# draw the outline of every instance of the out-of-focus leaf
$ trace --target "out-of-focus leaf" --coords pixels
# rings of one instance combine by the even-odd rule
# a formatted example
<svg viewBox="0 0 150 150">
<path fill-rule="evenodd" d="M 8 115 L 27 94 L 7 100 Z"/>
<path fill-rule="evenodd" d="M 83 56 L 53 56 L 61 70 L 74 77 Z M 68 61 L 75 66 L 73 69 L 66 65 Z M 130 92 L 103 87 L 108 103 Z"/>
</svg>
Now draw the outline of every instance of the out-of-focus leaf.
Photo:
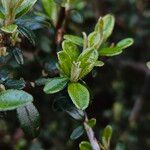
<svg viewBox="0 0 150 150">
<path fill-rule="evenodd" d="M 89 92 L 86 87 L 82 85 L 79 83 L 70 83 L 68 87 L 68 91 L 69 95 L 75 106 L 79 109 L 84 110 L 88 107 L 90 99 L 90 96 Z"/>
<path fill-rule="evenodd" d="M 10 24 L 12 25 L 3 26 L 1 29 L 2 31 L 8 33 L 12 34 L 13 33 L 17 30 L 18 26 L 15 24 Z"/>
<path fill-rule="evenodd" d="M 37 136 L 38 136 L 39 133 L 40 119 L 39 113 L 35 107 L 32 103 L 27 104 L 26 106 L 18 108 L 17 111 L 17 115 L 22 128 L 23 128 L 24 132 L 30 137 L 35 138 Z"/>
<path fill-rule="evenodd" d="M 66 86 L 68 82 L 68 78 L 60 77 L 55 77 L 57 78 L 53 78 L 49 80 L 46 84 L 44 88 L 44 92 L 48 94 L 51 94 L 56 93 L 64 89 Z"/>
<path fill-rule="evenodd" d="M 11 89 L 15 89 L 20 90 L 24 88 L 26 86 L 26 82 L 22 79 L 18 80 L 12 79 L 8 79 L 5 83 L 4 85 L 8 88 Z"/>
<path fill-rule="evenodd" d="M 12 90 L 8 90 L 0 92 L 0 111 L 2 111 L 13 110 L 22 106 L 24 106 L 28 103 L 33 101 L 33 97 L 29 94 L 21 90 L 16 90 L 10 89 Z"/>
<path fill-rule="evenodd" d="M 82 141 L 79 146 L 80 150 L 92 150 L 91 144 L 90 143 L 86 141 Z"/>
<path fill-rule="evenodd" d="M 0 19 L 5 19 L 5 17 L 4 13 L 0 10 Z"/>
<path fill-rule="evenodd" d="M 23 55 L 21 50 L 19 48 L 15 48 L 13 51 L 13 54 L 18 64 L 23 65 L 24 63 Z"/>
<path fill-rule="evenodd" d="M 125 39 L 124 39 L 117 43 L 117 47 L 122 47 L 120 48 L 124 49 L 130 46 L 134 43 L 134 40 L 131 38 L 127 38 Z"/>
<path fill-rule="evenodd" d="M 28 28 L 24 26 L 19 25 L 18 28 L 18 30 L 21 35 L 26 37 L 31 43 L 31 44 L 35 45 L 36 42 L 34 41 L 36 41 L 35 36 L 33 32 L 33 31 Z"/>
<path fill-rule="evenodd" d="M 16 18 L 18 18 L 24 15 L 29 11 L 31 11 L 29 10 L 33 7 L 37 0 L 25 0 L 22 4 L 16 11 Z"/>
<path fill-rule="evenodd" d="M 104 62 L 100 61 L 96 61 L 95 66 L 98 67 L 104 66 Z"/>
<path fill-rule="evenodd" d="M 71 35 L 66 35 L 68 34 L 64 35 L 64 39 L 65 39 L 79 46 L 83 46 L 83 38 L 77 36 Z"/>
<path fill-rule="evenodd" d="M 70 137 L 72 139 L 70 140 L 75 140 L 79 138 L 79 137 L 83 135 L 84 131 L 84 127 L 82 126 L 80 126 L 75 129 L 73 131 Z"/>
</svg>

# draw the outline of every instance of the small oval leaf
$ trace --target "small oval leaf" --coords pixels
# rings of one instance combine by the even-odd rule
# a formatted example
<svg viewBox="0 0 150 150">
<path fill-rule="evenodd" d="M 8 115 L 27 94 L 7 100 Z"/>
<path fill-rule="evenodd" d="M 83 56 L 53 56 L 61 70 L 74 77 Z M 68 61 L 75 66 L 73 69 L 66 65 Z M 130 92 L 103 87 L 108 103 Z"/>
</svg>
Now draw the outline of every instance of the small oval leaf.
<svg viewBox="0 0 150 150">
<path fill-rule="evenodd" d="M 80 126 L 75 129 L 73 131 L 70 137 L 71 140 L 75 140 L 79 138 L 79 137 L 83 135 L 84 131 L 84 127 L 82 126 Z"/>
<path fill-rule="evenodd" d="M 33 101 L 33 97 L 29 94 L 21 90 L 16 90 L 10 89 L 12 90 L 8 90 L 0 92 L 0 111 L 14 110 L 15 109 L 19 107 L 24 106 L 28 103 Z"/>
<path fill-rule="evenodd" d="M 70 83 L 68 87 L 68 92 L 71 99 L 75 105 L 78 109 L 84 110 L 88 107 L 90 99 L 90 95 L 89 92 L 86 87 L 82 85 L 79 83 Z"/>
</svg>

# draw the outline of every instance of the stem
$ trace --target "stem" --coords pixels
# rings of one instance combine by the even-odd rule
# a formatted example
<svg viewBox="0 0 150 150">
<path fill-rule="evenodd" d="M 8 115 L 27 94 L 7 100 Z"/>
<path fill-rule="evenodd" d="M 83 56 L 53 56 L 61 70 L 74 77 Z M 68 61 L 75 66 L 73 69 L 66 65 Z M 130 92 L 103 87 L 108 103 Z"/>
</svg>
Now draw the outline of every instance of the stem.
<svg viewBox="0 0 150 150">
<path fill-rule="evenodd" d="M 92 148 L 94 150 L 100 150 L 100 147 L 96 138 L 94 134 L 94 132 L 92 128 L 87 124 L 88 120 L 87 114 L 85 112 L 85 117 L 84 126 L 88 137 Z"/>
</svg>

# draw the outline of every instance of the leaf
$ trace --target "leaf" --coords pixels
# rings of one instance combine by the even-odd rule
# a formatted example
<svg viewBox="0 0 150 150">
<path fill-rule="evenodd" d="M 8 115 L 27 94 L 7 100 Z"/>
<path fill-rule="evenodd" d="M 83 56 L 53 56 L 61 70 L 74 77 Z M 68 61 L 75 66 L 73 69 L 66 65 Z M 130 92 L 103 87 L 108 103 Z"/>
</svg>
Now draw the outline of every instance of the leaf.
<svg viewBox="0 0 150 150">
<path fill-rule="evenodd" d="M 75 140 L 79 138 L 79 137 L 83 135 L 84 131 L 84 127 L 82 126 L 80 126 L 75 129 L 73 131 L 70 137 L 71 140 Z"/>
<path fill-rule="evenodd" d="M 134 43 L 134 40 L 131 38 L 127 38 L 125 39 L 124 39 L 117 43 L 117 47 L 122 47 L 120 48 L 124 49 L 130 46 Z"/>
<path fill-rule="evenodd" d="M 39 113 L 35 107 L 32 103 L 27 104 L 26 106 L 18 108 L 17 111 L 17 115 L 22 128 L 26 134 L 30 137 L 35 138 L 37 135 L 38 137 L 39 132 L 40 120 Z"/>
<path fill-rule="evenodd" d="M 3 26 L 1 29 L 2 31 L 8 33 L 12 34 L 13 33 L 17 30 L 18 26 L 15 24 L 10 24 L 12 25 Z"/>
<path fill-rule="evenodd" d="M 150 61 L 146 63 L 146 65 L 150 70 Z"/>
<path fill-rule="evenodd" d="M 33 32 L 33 31 L 26 27 L 21 25 L 19 25 L 18 28 L 19 33 L 23 36 L 24 36 L 29 40 L 31 44 L 35 45 L 36 42 L 34 41 L 36 41 L 35 36 Z"/>
<path fill-rule="evenodd" d="M 100 32 L 97 32 L 95 31 L 91 33 L 88 37 L 88 47 L 95 47 L 93 48 L 98 49 L 102 43 L 103 39 L 102 34 L 101 36 Z"/>
<path fill-rule="evenodd" d="M 8 90 L 0 92 L 0 111 L 14 110 L 15 109 L 19 107 L 24 106 L 30 102 L 34 101 L 33 100 L 33 97 L 29 94 L 21 90 L 16 90 L 10 89 L 12 90 Z"/>
<path fill-rule="evenodd" d="M 19 48 L 15 48 L 13 51 L 13 54 L 18 64 L 23 65 L 24 63 L 23 55 L 21 50 Z"/>
<path fill-rule="evenodd" d="M 70 77 L 72 63 L 71 59 L 68 54 L 64 51 L 61 51 L 57 53 L 59 62 L 60 67 L 59 65 L 60 68 L 63 72 L 63 74 L 69 77 Z"/>
<path fill-rule="evenodd" d="M 110 140 L 112 136 L 112 128 L 109 124 L 108 127 L 107 125 L 103 132 L 102 138 L 102 142 L 104 146 L 105 147 L 109 147 L 110 145 Z"/>
<path fill-rule="evenodd" d="M 22 79 L 18 80 L 12 79 L 8 79 L 4 84 L 7 88 L 11 89 L 15 89 L 20 90 L 24 88 L 25 88 L 26 84 L 26 82 Z"/>
<path fill-rule="evenodd" d="M 92 150 L 91 144 L 87 141 L 82 141 L 79 146 L 80 150 Z"/>
<path fill-rule="evenodd" d="M 109 36 L 111 35 L 114 28 L 115 20 L 114 16 L 113 16 L 109 14 L 107 15 L 106 15 L 102 18 L 103 22 L 103 37 L 105 41 L 106 41 Z"/>
<path fill-rule="evenodd" d="M 51 19 L 54 21 L 55 24 L 57 20 L 57 6 L 54 0 L 42 0 L 42 2 L 44 9 L 46 13 L 50 18 Z"/>
<path fill-rule="evenodd" d="M 98 59 L 98 54 L 97 50 L 96 50 L 92 48 L 87 48 L 89 49 L 84 50 L 80 55 L 78 59 L 78 62 L 81 62 L 80 67 L 82 70 L 79 77 L 82 78 L 88 74 L 90 72 L 91 72 L 94 67 L 96 62 Z"/>
<path fill-rule="evenodd" d="M 29 10 L 33 7 L 37 0 L 25 0 L 22 4 L 16 11 L 16 18 L 18 18 L 24 15 L 29 11 L 31 11 Z"/>
<path fill-rule="evenodd" d="M 108 47 L 106 48 L 100 49 L 99 54 L 101 56 L 113 56 L 118 55 L 122 53 L 122 48 L 120 47 Z"/>
<path fill-rule="evenodd" d="M 44 88 L 44 92 L 47 94 L 51 94 L 56 93 L 64 89 L 66 86 L 68 82 L 68 78 L 62 77 L 58 77 L 54 78 L 50 79 L 51 80 L 47 82 Z"/>
<path fill-rule="evenodd" d="M 5 17 L 4 13 L 0 10 L 0 19 L 5 19 Z"/>
<path fill-rule="evenodd" d="M 88 120 L 87 124 L 92 128 L 96 125 L 96 120 L 97 119 L 93 118 L 89 120 Z"/>
<path fill-rule="evenodd" d="M 84 110 L 88 107 L 90 99 L 90 96 L 89 92 L 86 87 L 82 85 L 79 83 L 70 83 L 68 87 L 68 91 L 69 95 L 75 106 L 79 109 Z"/>
<path fill-rule="evenodd" d="M 64 35 L 64 39 L 65 39 L 79 46 L 83 46 L 83 42 L 84 42 L 83 38 L 77 36 L 71 35 Z"/>
<path fill-rule="evenodd" d="M 64 51 L 68 54 L 72 61 L 78 60 L 77 59 L 80 53 L 77 46 L 71 42 L 67 40 L 65 40 L 62 45 L 63 49 L 63 51 Z"/>
<path fill-rule="evenodd" d="M 96 61 L 95 66 L 98 67 L 104 66 L 104 62 L 100 61 Z"/>
</svg>

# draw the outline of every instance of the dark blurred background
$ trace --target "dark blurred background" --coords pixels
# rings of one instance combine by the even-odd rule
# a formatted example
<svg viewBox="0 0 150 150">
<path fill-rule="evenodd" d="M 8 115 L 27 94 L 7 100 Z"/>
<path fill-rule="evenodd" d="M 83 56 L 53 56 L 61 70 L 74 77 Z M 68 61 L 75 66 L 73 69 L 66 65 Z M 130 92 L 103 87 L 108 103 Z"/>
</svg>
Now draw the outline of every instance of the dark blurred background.
<svg viewBox="0 0 150 150">
<path fill-rule="evenodd" d="M 122 39 L 128 37 L 134 38 L 135 42 L 133 46 L 124 51 L 121 55 L 109 58 L 103 58 L 105 62 L 105 67 L 94 69 L 92 73 L 85 78 L 85 80 L 90 88 L 93 98 L 87 112 L 90 118 L 95 117 L 97 120 L 97 124 L 94 129 L 97 138 L 101 137 L 101 133 L 104 127 L 109 124 L 113 126 L 113 136 L 111 142 L 111 149 L 122 150 L 150 150 L 150 71 L 146 66 L 146 62 L 150 61 L 150 9 L 149 0 L 89 0 L 81 1 L 70 13 L 66 29 L 66 33 L 81 35 L 84 30 L 87 34 L 92 31 L 99 17 L 109 13 L 113 14 L 116 19 L 116 23 L 114 31 L 109 41 L 110 43 L 117 42 Z M 15 112 L 0 113 L 0 150 L 20 150 L 24 149 L 35 150 L 79 150 L 78 145 L 81 140 L 87 140 L 86 135 L 75 141 L 71 141 L 69 137 L 73 129 L 78 126 L 79 122 L 74 120 L 64 112 L 53 110 L 53 104 L 57 96 L 53 95 L 45 95 L 42 91 L 42 87 L 34 87 L 36 88 L 27 87 L 29 92 L 33 94 L 35 100 L 35 104 L 41 116 L 41 131 L 39 137 L 33 140 L 25 136 L 20 127 Z M 50 76 L 53 76 L 53 72 L 55 72 L 55 50 L 53 45 L 54 33 L 55 31 L 48 21 L 34 13 L 29 14 L 37 20 L 32 27 L 37 37 L 37 42 L 36 47 L 32 47 L 27 40 L 23 40 L 22 45 L 26 62 L 23 67 L 18 67 L 16 71 L 16 77 L 23 77 L 27 81 L 34 81 L 42 76 L 43 67 Z M 34 8 L 34 12 L 44 12 L 41 4 L 39 1 Z M 31 27 L 32 21 L 27 22 Z M 44 21 L 42 25 L 38 22 Z"/>
</svg>

